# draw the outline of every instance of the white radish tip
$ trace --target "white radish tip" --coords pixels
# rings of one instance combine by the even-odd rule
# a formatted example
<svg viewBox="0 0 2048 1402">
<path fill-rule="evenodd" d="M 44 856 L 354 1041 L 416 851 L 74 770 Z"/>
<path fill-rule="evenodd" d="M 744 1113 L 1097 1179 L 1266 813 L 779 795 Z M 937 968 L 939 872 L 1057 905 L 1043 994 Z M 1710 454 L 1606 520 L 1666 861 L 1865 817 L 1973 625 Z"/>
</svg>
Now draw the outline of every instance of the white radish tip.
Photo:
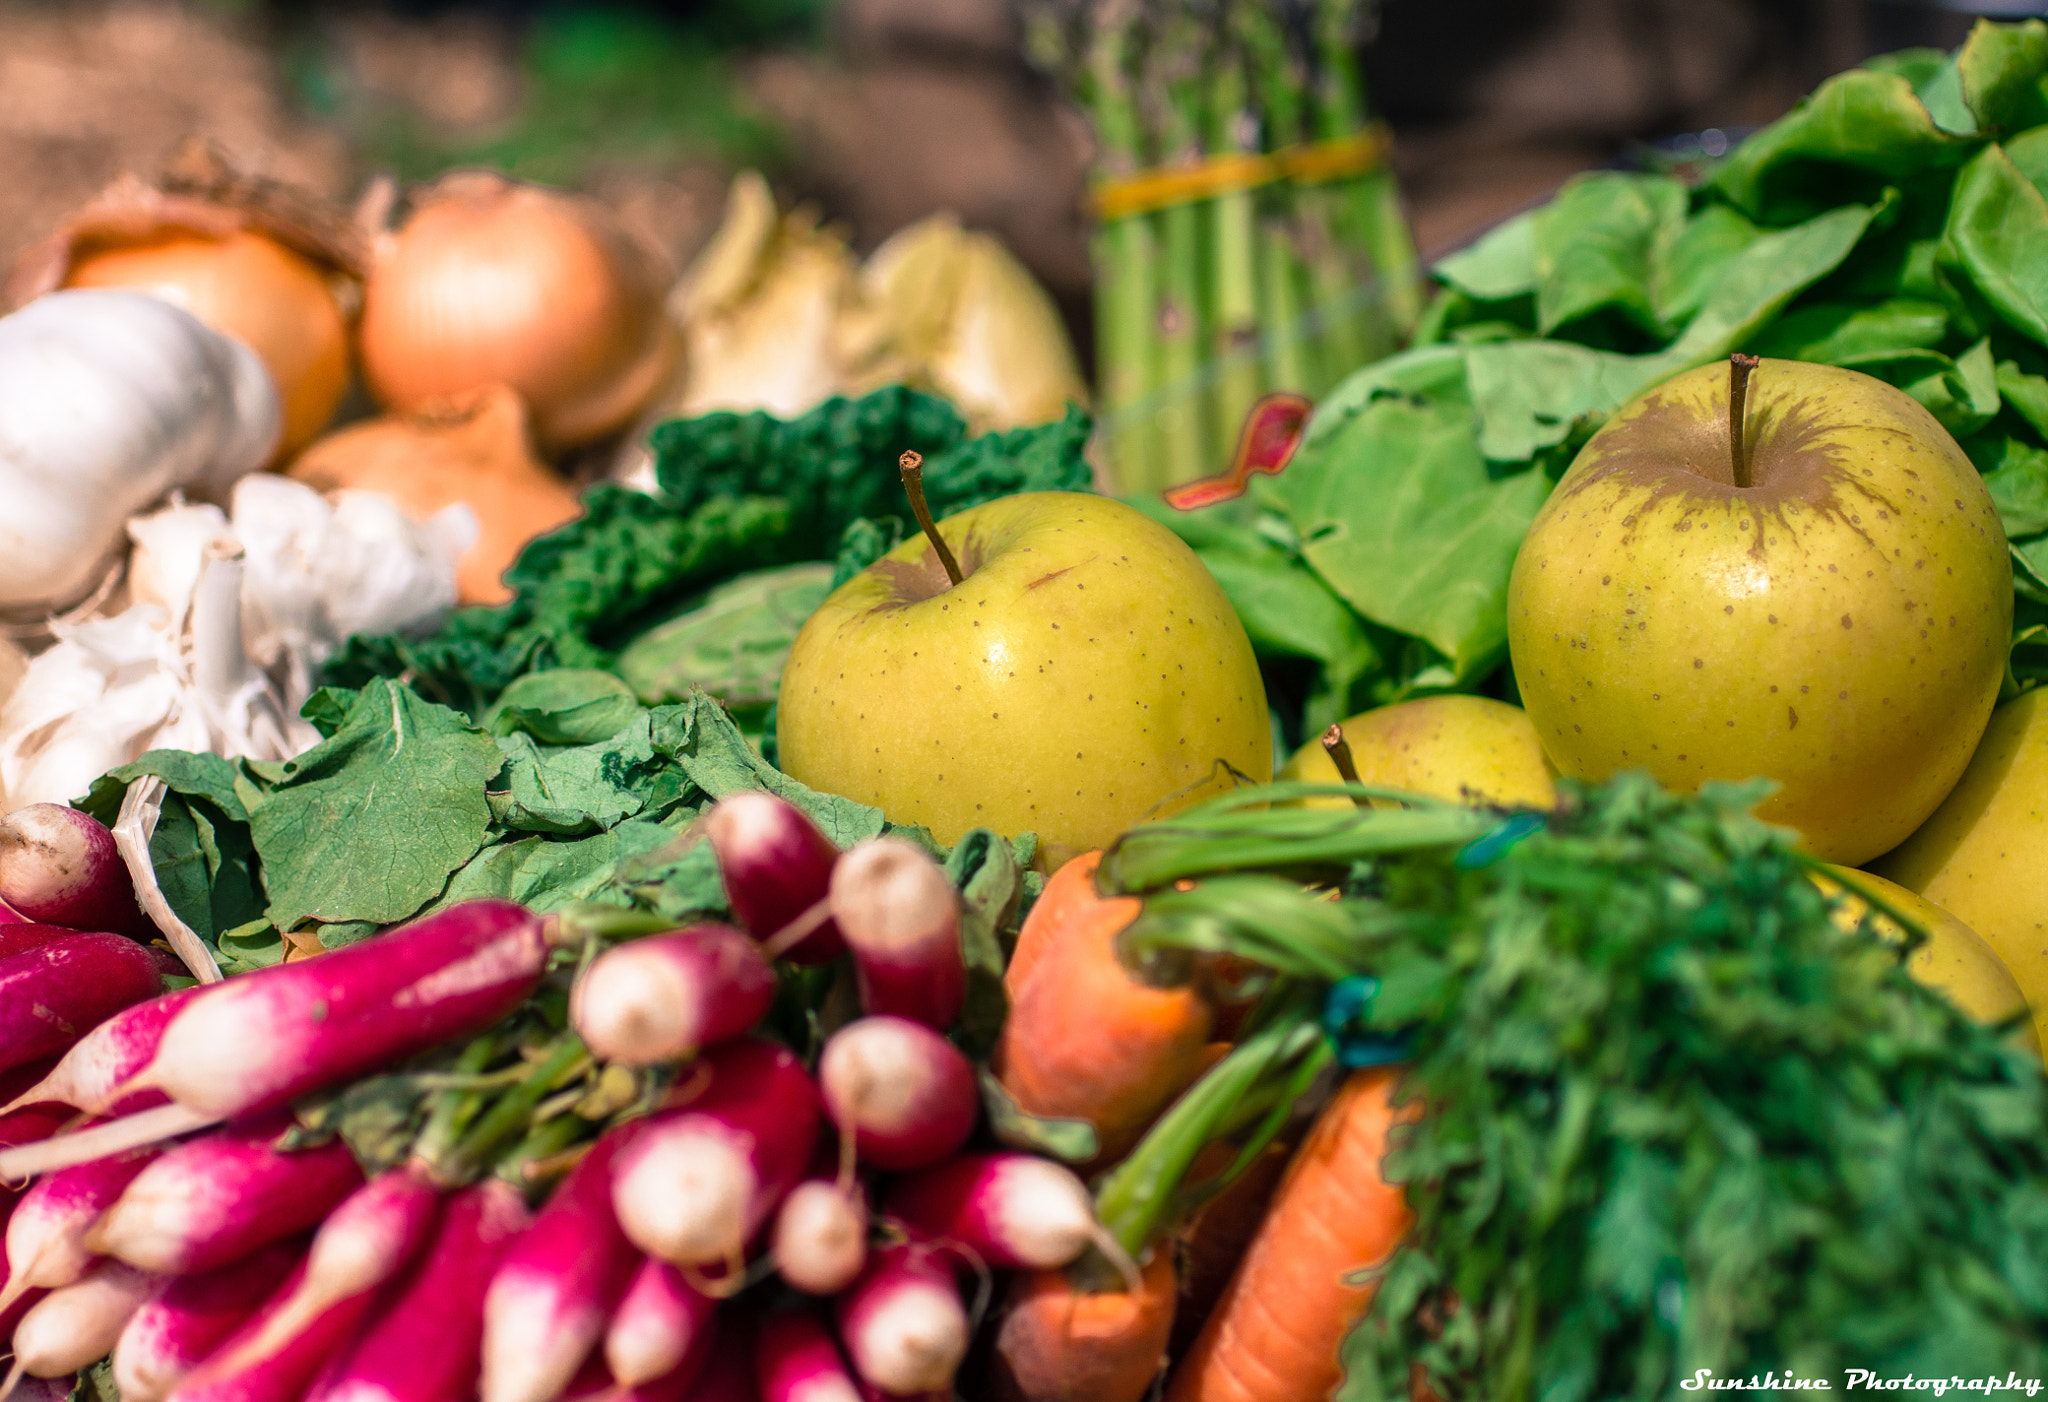
<svg viewBox="0 0 2048 1402">
<path fill-rule="evenodd" d="M 834 867 L 830 888 L 833 913 L 849 943 L 872 949 L 914 948 L 958 920 L 957 896 L 943 869 L 917 846 L 902 838 L 883 837 L 867 840 L 850 849 Z"/>
<path fill-rule="evenodd" d="M 649 1066 L 691 1055 L 701 1042 L 702 1014 L 695 988 L 681 976 L 672 961 L 649 949 L 627 943 L 596 958 L 578 981 L 572 997 L 572 1021 L 585 1043 L 600 1058 L 635 1067 Z"/>
<path fill-rule="evenodd" d="M 1052 1269 L 1072 1263 L 1100 1233 L 1090 1195 L 1077 1175 L 1051 1160 L 1019 1154 L 1003 1162 L 990 1186 L 1000 1238 L 1031 1268 Z"/>
<path fill-rule="evenodd" d="M 812 1180 L 799 1184 L 785 1199 L 776 1220 L 770 1252 L 779 1273 L 790 1286 L 806 1293 L 823 1296 L 835 1294 L 854 1282 L 866 1264 L 868 1224 L 866 1209 L 859 1199 L 830 1181 Z"/>
<path fill-rule="evenodd" d="M 937 1282 L 905 1281 L 890 1293 L 850 1331 L 846 1342 L 861 1378 L 888 1393 L 915 1394 L 949 1388 L 968 1350 L 969 1322 L 957 1294 Z"/>
<path fill-rule="evenodd" d="M 682 1267 L 724 1263 L 747 1232 L 749 1211 L 758 1189 L 758 1179 L 749 1155 L 727 1137 L 707 1128 L 681 1125 L 649 1139 L 614 1185 L 614 1206 L 621 1228 L 634 1244 L 650 1254 Z"/>
</svg>

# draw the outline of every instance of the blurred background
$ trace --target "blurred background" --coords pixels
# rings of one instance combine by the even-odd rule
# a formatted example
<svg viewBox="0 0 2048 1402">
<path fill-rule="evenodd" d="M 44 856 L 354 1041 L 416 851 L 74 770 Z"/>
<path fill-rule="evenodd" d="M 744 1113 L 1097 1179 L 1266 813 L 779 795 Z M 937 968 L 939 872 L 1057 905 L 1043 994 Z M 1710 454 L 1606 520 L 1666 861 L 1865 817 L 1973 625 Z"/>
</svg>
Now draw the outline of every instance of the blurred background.
<svg viewBox="0 0 2048 1402">
<path fill-rule="evenodd" d="M 734 170 L 762 169 L 785 201 L 810 201 L 864 252 L 910 221 L 942 209 L 1000 235 L 1055 296 L 1085 365 L 1092 361 L 1084 197 L 1092 134 L 1027 57 L 1024 25 L 1010 0 L 677 0 L 665 5 L 482 3 L 332 4 L 222 0 L 0 1 L 0 268 L 123 171 L 149 176 L 187 135 L 209 136 L 244 166 L 350 202 L 379 171 L 408 181 L 474 162 L 592 193 L 682 266 L 714 229 Z M 2048 9 L 2023 0 L 1936 4 L 1903 0 L 1382 0 L 1357 38 L 1371 103 L 1394 130 L 1396 175 L 1425 260 L 1543 196 L 1567 176 L 1680 134 L 1753 127 L 1781 113 L 1824 76 L 1879 51 L 1959 42 L 1976 13 L 2010 17 Z"/>
</svg>

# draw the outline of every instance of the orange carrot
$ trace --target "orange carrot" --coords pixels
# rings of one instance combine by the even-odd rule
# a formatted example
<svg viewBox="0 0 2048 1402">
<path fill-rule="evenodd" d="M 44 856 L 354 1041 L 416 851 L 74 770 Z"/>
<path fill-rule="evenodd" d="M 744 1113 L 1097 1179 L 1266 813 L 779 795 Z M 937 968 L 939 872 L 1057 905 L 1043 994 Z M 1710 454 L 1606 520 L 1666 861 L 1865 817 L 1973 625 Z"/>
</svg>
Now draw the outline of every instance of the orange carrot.
<svg viewBox="0 0 2048 1402">
<path fill-rule="evenodd" d="M 1096 1128 L 1104 1158 L 1116 1158 L 1133 1144 L 1162 1109 L 1204 1071 L 1213 1010 L 1203 995 L 1191 989 L 1157 989 L 1135 979 L 1116 958 L 1115 937 L 1139 913 L 1138 899 L 1100 897 L 1092 881 L 1100 852 L 1074 858 L 1054 875 L 1024 924 L 1005 979 L 1012 1007 L 991 1063 L 996 1075 L 1022 1109 L 1034 1115 L 1088 1120 Z"/>
<path fill-rule="evenodd" d="M 1151 1386 L 1163 1361 L 1174 1314 L 1176 1287 L 1171 1251 L 1161 1248 L 1144 1268 L 1139 1295 L 1120 1290 L 1082 1294 L 1065 1270 L 1033 1272 L 1016 1278 L 997 1336 L 995 1370 L 998 1397 L 1005 1402 L 1139 1402 Z"/>
<path fill-rule="evenodd" d="M 1284 1176 L 1263 1223 L 1188 1356 L 1176 1369 L 1165 1402 L 1321 1402 L 1342 1380 L 1339 1351 L 1345 1336 L 1372 1300 L 1376 1283 L 1351 1284 L 1348 1278 L 1389 1258 L 1411 1220 L 1401 1190 L 1387 1183 L 1380 1172 L 1390 1127 L 1402 1116 L 1389 1102 L 1399 1071 L 1384 1067 L 1354 1072 L 1320 1115 Z"/>
</svg>

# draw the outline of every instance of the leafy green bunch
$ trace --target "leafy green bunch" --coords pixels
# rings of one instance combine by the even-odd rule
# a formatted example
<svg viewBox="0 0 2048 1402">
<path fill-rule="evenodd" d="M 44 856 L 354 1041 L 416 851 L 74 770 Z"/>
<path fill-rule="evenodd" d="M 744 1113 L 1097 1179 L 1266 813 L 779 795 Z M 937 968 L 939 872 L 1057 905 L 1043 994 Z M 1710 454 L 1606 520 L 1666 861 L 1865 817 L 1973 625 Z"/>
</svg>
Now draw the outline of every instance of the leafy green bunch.
<svg viewBox="0 0 2048 1402">
<path fill-rule="evenodd" d="M 1294 664 L 1305 734 L 1358 709 L 1430 690 L 1505 689 L 1506 590 L 1513 559 L 1533 517 L 1579 448 L 1614 410 L 1674 373 L 1740 352 L 1845 366 L 1890 382 L 1930 409 L 1982 471 L 2016 549 L 2016 684 L 2048 673 L 2029 647 L 2048 638 L 2048 289 L 2048 23 L 1980 24 L 1953 54 L 1914 49 L 1831 77 L 1788 115 L 1746 139 L 1693 185 L 1666 170 L 1590 172 L 1431 269 L 1441 286 L 1408 351 L 1363 368 L 1321 400 L 1286 471 L 1255 483 L 1250 500 L 1180 518 L 1179 528 L 1222 580 L 1268 661 Z M 1306 594 L 1343 619 L 1310 635 L 1289 624 Z"/>
<path fill-rule="evenodd" d="M 1446 1402 L 1672 1397 L 1704 1367 L 1723 1379 L 1785 1369 L 1843 1387 L 1846 1368 L 1925 1377 L 2041 1376 L 2048 1367 L 2048 1083 L 2032 1060 L 1905 974 L 1899 952 L 1866 930 L 1844 934 L 1787 835 L 1747 815 L 1754 789 L 1721 787 L 1687 799 L 1632 775 L 1595 789 L 1566 785 L 1566 804 L 1543 829 L 1481 865 L 1438 843 L 1357 866 L 1346 895 L 1362 968 L 1379 981 L 1367 1024 L 1413 1041 L 1404 1090 L 1427 1108 L 1386 1161 L 1417 1216 L 1410 1238 L 1385 1269 L 1372 1310 L 1347 1343 L 1343 1402 L 1409 1398 L 1414 1367 Z M 1361 814 L 1361 825 L 1409 820 L 1396 814 Z"/>
</svg>

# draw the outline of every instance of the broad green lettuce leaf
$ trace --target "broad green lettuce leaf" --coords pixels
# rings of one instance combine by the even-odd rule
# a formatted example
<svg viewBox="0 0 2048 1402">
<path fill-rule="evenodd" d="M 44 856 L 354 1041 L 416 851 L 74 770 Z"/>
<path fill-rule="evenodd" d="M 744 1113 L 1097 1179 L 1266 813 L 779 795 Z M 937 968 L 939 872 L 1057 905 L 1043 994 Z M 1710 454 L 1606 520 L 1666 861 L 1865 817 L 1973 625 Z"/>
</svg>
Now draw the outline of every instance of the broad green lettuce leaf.
<svg viewBox="0 0 2048 1402">
<path fill-rule="evenodd" d="M 1846 357 L 1901 350 L 1939 347 L 1950 329 L 1947 309 L 1936 303 L 1912 299 L 1892 299 L 1872 304 L 1848 302 L 1813 303 L 1792 310 L 1767 327 L 1746 348 L 1763 357 L 1842 364 Z"/>
<path fill-rule="evenodd" d="M 2002 360 L 1997 363 L 1995 372 L 1996 386 L 2004 402 L 2009 405 L 2044 439 L 2048 439 L 2048 377 L 2027 373 L 2013 360 Z"/>
<path fill-rule="evenodd" d="M 2007 434 L 1991 432 L 1970 440 L 1963 445 L 1984 476 L 1984 482 L 1998 510 L 2007 536 L 2015 540 L 2048 531 L 2048 450 Z"/>
<path fill-rule="evenodd" d="M 1542 449 L 1564 442 L 1579 426 L 1598 421 L 1647 388 L 1679 372 L 1739 350 L 1801 291 L 1830 272 L 1846 257 L 1871 222 L 1871 209 L 1852 205 L 1757 239 L 1731 262 L 1684 333 L 1668 349 L 1646 356 L 1623 356 L 1563 341 L 1535 341 L 1471 347 L 1467 352 L 1471 399 L 1479 414 L 1479 448 L 1487 459 L 1499 462 L 1526 460 Z"/>
<path fill-rule="evenodd" d="M 1951 61 L 1957 71 L 1961 95 L 1977 130 L 2011 132 L 2048 123 L 2048 91 L 2044 91 L 2043 76 L 2048 70 L 2048 24 L 2037 18 L 2015 23 L 1996 23 L 1980 18 Z"/>
<path fill-rule="evenodd" d="M 594 669 L 567 668 L 532 674 L 518 680 L 505 690 L 479 723 L 486 732 L 498 736 L 524 734 L 543 745 L 583 745 L 606 740 L 630 723 L 642 708 L 629 686 L 614 674 Z"/>
<path fill-rule="evenodd" d="M 1711 203 L 1690 219 L 1653 270 L 1650 296 L 1657 320 L 1665 327 L 1675 331 L 1696 315 L 1728 267 L 1764 232 L 1728 204 Z"/>
<path fill-rule="evenodd" d="M 306 921 L 395 923 L 412 915 L 440 892 L 451 873 L 481 850 L 492 818 L 485 785 L 504 765 L 498 746 L 458 713 L 420 698 L 411 688 L 377 679 L 365 685 L 338 733 L 295 759 L 269 764 L 242 762 L 262 789 L 243 788 L 255 849 L 261 860 L 270 921 L 283 932 Z"/>
<path fill-rule="evenodd" d="M 1957 358 L 1928 349 L 1878 350 L 1835 358 L 1833 362 L 1873 375 L 1905 391 L 1923 405 L 1954 436 L 1965 439 L 1984 427 L 1997 413 L 2001 402 L 1988 337 Z"/>
<path fill-rule="evenodd" d="M 1487 233 L 1469 247 L 1439 260 L 1432 268 L 1434 275 L 1476 301 L 1495 301 L 1535 292 L 1540 278 L 1537 266 L 1536 217 L 1534 211 L 1512 217 Z"/>
<path fill-rule="evenodd" d="M 1514 553 L 1548 490 L 1547 478 L 1531 470 L 1495 482 L 1479 450 L 1465 359 L 1496 347 L 1431 348 L 1396 357 L 1353 377 L 1312 419 L 1301 446 L 1273 489 L 1301 540 L 1303 554 L 1336 592 L 1368 619 L 1423 639 L 1444 655 L 1459 676 L 1474 676 L 1496 660 L 1505 643 L 1505 590 Z"/>
<path fill-rule="evenodd" d="M 1976 143 L 1938 127 L 1904 75 L 1865 68 L 1847 71 L 1827 80 L 1789 114 L 1742 142 L 1714 172 L 1709 183 L 1741 211 L 1766 224 L 1788 223 L 1847 202 L 1869 200 L 1883 184 L 1894 184 L 1927 170 L 1961 164 Z"/>
<path fill-rule="evenodd" d="M 1534 217 L 1538 331 L 1548 335 L 1560 326 L 1602 310 L 1613 309 L 1646 332 L 1656 334 L 1662 330 L 1652 299 L 1653 269 L 1684 228 L 1688 193 L 1682 183 L 1665 176 L 1597 172 L 1572 178 Z"/>
<path fill-rule="evenodd" d="M 2020 133 L 2002 143 L 2003 148 L 2021 174 L 2039 190 L 2048 196 L 2048 125 Z"/>
<path fill-rule="evenodd" d="M 1937 262 L 1937 269 L 1955 284 L 1966 285 L 1982 305 L 2012 328 L 2040 344 L 2048 345 L 2048 199 L 2019 169 L 2000 146 L 1989 145 L 1966 166 L 1958 180 Z"/>
</svg>

